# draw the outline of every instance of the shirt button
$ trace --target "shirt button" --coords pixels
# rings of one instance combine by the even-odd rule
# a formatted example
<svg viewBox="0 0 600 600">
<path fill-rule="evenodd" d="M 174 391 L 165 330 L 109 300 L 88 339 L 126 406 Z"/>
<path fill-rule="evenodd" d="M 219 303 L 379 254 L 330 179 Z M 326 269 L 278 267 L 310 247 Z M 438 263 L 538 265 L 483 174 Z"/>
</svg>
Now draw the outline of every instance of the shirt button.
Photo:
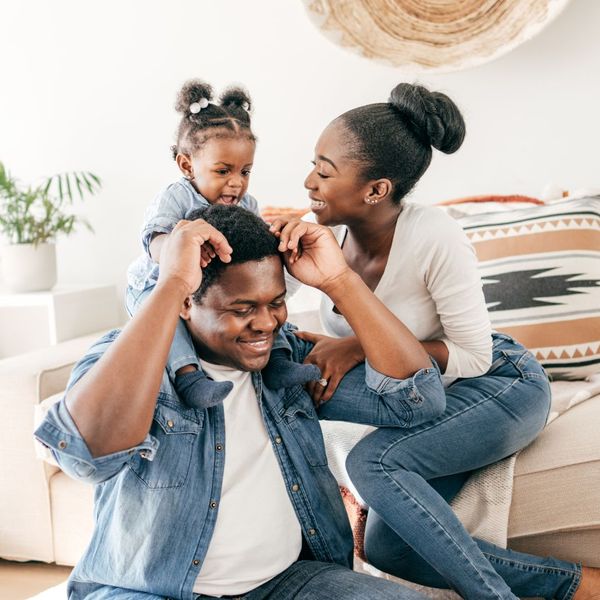
<svg viewBox="0 0 600 600">
<path fill-rule="evenodd" d="M 174 422 L 172 420 L 168 420 L 167 423 L 168 427 L 171 428 L 174 426 Z"/>
<path fill-rule="evenodd" d="M 216 444 L 215 448 L 216 448 L 217 451 L 222 451 L 223 449 L 223 445 L 221 444 Z"/>
<path fill-rule="evenodd" d="M 215 508 L 217 507 L 218 503 L 215 501 L 211 501 L 210 503 L 210 507 L 214 509 Z"/>
<path fill-rule="evenodd" d="M 308 535 L 310 536 L 314 536 L 316 534 L 316 530 L 312 528 L 308 530 Z"/>
<path fill-rule="evenodd" d="M 58 448 L 61 449 L 65 449 L 67 446 L 67 442 L 63 440 L 60 440 L 58 443 Z"/>
<path fill-rule="evenodd" d="M 282 442 L 282 438 L 278 436 L 275 439 L 275 443 L 277 444 L 281 444 Z"/>
<path fill-rule="evenodd" d="M 198 559 L 194 559 L 193 562 L 193 563 L 196 567 L 198 565 L 200 561 Z"/>
<path fill-rule="evenodd" d="M 291 491 L 297 492 L 299 490 L 300 486 L 297 484 L 293 484 L 291 488 L 293 490 Z"/>
</svg>

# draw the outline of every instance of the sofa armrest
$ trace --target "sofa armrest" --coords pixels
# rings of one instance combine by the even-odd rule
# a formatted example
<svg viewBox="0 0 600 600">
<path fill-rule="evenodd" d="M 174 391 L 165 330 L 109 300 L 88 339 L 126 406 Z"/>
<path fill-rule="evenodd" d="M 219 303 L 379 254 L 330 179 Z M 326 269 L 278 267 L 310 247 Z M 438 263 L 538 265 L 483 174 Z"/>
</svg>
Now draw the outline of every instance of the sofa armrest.
<svg viewBox="0 0 600 600">
<path fill-rule="evenodd" d="M 49 562 L 54 560 L 48 477 L 56 470 L 36 457 L 33 438 L 34 408 L 41 400 L 64 389 L 73 365 L 103 332 L 99 332 L 65 342 L 43 349 L 0 360 L 0 413 L 4 418 L 5 426 L 0 437 L 0 547 L 0 557 L 15 560 L 39 560 Z"/>
</svg>

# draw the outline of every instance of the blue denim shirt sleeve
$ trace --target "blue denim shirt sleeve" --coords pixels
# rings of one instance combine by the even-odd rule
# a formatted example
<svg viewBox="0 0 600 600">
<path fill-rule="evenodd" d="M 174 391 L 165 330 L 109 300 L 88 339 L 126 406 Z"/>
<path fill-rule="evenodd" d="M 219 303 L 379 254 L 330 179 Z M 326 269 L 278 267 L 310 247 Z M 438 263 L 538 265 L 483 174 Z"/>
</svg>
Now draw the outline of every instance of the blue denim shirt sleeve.
<svg viewBox="0 0 600 600">
<path fill-rule="evenodd" d="M 69 412 L 64 398 L 51 408 L 34 434 L 39 441 L 50 449 L 62 469 L 74 478 L 91 483 L 99 483 L 113 477 L 122 469 L 135 453 L 140 453 L 145 459 L 152 460 L 158 447 L 158 441 L 149 433 L 142 443 L 128 449 L 99 457 L 92 456 Z M 98 340 L 75 366 L 67 387 L 67 391 L 96 363 L 119 334 L 120 330 L 113 330 Z"/>
<path fill-rule="evenodd" d="M 162 190 L 147 209 L 145 215 L 144 224 L 142 230 L 142 242 L 145 250 L 149 255 L 149 247 L 154 233 L 170 233 L 179 220 L 184 218 L 187 212 L 190 208 L 191 199 L 189 197 L 190 193 L 185 188 L 182 183 L 177 182 Z"/>
<path fill-rule="evenodd" d="M 345 375 L 331 399 L 317 408 L 319 418 L 360 423 L 380 427 L 412 427 L 428 421 L 442 414 L 446 405 L 446 397 L 439 368 L 432 358 L 432 366 L 421 369 L 406 379 L 398 379 L 384 375 L 376 370 L 366 361 L 358 365 Z M 314 345 L 298 338 L 292 334 L 294 327 L 287 325 L 285 331 L 295 360 L 302 362 Z"/>
<path fill-rule="evenodd" d="M 63 471 L 75 479 L 94 484 L 100 483 L 109 479 L 119 473 L 135 453 L 139 453 L 144 459 L 153 460 L 158 444 L 157 440 L 149 434 L 142 443 L 131 448 L 99 457 L 93 457 L 70 415 L 64 398 L 52 407 L 34 434 L 37 439 L 51 450 L 54 457 Z"/>
</svg>

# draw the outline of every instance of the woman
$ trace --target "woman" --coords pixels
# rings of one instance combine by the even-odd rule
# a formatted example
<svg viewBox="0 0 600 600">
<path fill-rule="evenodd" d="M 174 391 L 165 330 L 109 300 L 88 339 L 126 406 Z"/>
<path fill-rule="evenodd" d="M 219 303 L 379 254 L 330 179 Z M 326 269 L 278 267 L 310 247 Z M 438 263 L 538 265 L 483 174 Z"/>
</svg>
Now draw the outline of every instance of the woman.
<svg viewBox="0 0 600 600">
<path fill-rule="evenodd" d="M 503 549 L 486 542 L 472 539 L 448 506 L 472 470 L 504 458 L 529 444 L 544 427 L 550 404 L 550 389 L 545 373 L 530 352 L 509 337 L 491 331 L 474 252 L 458 224 L 438 209 L 404 202 L 405 197 L 430 165 L 433 147 L 448 154 L 458 150 L 465 136 L 465 125 L 457 106 L 446 95 L 408 84 L 398 84 L 388 102 L 362 106 L 342 114 L 326 128 L 317 142 L 313 169 L 305 182 L 318 223 L 337 227 L 334 231 L 349 265 L 412 332 L 415 351 L 425 348 L 433 365 L 443 373 L 447 402 L 425 423 L 418 419 L 404 429 L 380 428 L 361 440 L 349 455 L 346 466 L 356 488 L 370 507 L 364 547 L 369 562 L 382 570 L 424 585 L 455 588 L 466 599 L 513 599 L 517 596 L 583 600 L 600 597 L 600 571 L 557 559 L 536 557 Z M 321 305 L 321 320 L 330 337 L 299 334 L 318 342 L 307 360 L 319 366 L 324 378 L 310 389 L 321 413 L 327 417 L 327 404 L 343 374 L 365 358 L 349 325 L 325 297 Z M 281 235 L 281 247 L 299 251 L 297 240 L 301 223 L 274 221 L 272 229 Z M 424 399 L 413 398 L 416 416 Z"/>
</svg>

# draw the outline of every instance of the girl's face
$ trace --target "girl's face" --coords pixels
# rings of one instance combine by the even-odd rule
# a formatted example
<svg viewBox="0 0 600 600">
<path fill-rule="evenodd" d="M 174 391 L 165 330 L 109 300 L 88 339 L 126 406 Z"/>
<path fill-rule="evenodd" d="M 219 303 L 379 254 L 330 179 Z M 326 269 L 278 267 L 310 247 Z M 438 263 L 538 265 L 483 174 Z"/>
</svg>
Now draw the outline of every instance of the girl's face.
<svg viewBox="0 0 600 600">
<path fill-rule="evenodd" d="M 348 131 L 339 123 L 334 122 L 327 127 L 321 135 L 315 147 L 315 156 L 312 162 L 314 166 L 304 182 L 305 187 L 309 192 L 312 212 L 316 215 L 316 219 L 319 224 L 332 226 L 342 224 L 347 224 L 369 218 L 368 205 L 364 202 L 371 188 L 370 182 L 360 176 L 361 168 L 360 162 L 347 157 L 345 149 L 350 141 Z"/>
<path fill-rule="evenodd" d="M 198 192 L 211 204 L 218 204 L 233 205 L 238 204 L 247 190 L 255 151 L 255 142 L 244 137 L 214 137 L 208 139 L 197 152 L 188 158 L 189 172 L 186 172 L 186 161 L 180 162 L 180 167 L 185 174 L 193 177 L 192 183 Z"/>
</svg>

